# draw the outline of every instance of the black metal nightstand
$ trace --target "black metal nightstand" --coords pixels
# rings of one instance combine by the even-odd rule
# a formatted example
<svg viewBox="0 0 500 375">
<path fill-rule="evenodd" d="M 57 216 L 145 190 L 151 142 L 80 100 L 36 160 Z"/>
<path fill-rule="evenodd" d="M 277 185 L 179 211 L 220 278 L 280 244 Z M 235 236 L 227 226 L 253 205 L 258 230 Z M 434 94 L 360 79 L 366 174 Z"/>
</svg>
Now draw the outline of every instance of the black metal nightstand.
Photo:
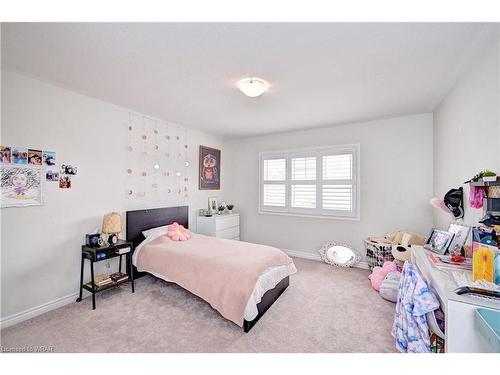
<svg viewBox="0 0 500 375">
<path fill-rule="evenodd" d="M 117 244 L 104 247 L 92 248 L 82 244 L 81 272 L 80 277 L 80 291 L 79 298 L 75 301 L 79 303 L 82 299 L 82 295 L 83 289 L 85 289 L 92 293 L 92 301 L 93 309 L 96 309 L 95 297 L 96 293 L 100 292 L 107 289 L 112 288 L 127 282 L 131 283 L 132 294 L 134 292 L 134 280 L 132 263 L 133 243 L 122 240 L 118 240 Z M 117 257 L 120 257 L 119 262 L 119 272 L 121 272 L 122 266 L 122 257 L 125 256 L 128 263 L 128 268 L 130 273 L 127 273 L 128 279 L 98 287 L 94 282 L 94 263 L 97 262 Z M 91 279 L 90 286 L 86 284 L 83 284 L 84 264 L 85 259 L 90 260 L 91 274 Z M 116 253 L 120 249 L 126 248 L 129 247 L 130 251 L 124 254 Z"/>
</svg>

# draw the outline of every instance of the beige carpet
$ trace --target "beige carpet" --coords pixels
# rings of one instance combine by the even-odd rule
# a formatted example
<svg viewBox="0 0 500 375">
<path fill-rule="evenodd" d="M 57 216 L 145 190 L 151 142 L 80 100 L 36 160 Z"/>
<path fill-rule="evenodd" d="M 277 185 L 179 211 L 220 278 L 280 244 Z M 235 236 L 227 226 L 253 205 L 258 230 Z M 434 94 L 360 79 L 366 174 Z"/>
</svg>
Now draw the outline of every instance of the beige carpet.
<svg viewBox="0 0 500 375">
<path fill-rule="evenodd" d="M 393 318 L 394 304 L 384 300 L 371 288 L 367 279 L 368 270 L 334 268 L 322 263 L 294 258 L 299 273 L 292 276 L 290 286 L 267 312 L 250 332 L 245 335 L 241 328 L 224 319 L 204 301 L 173 284 L 148 276 L 137 280 L 135 294 L 131 294 L 129 284 L 97 295 L 97 310 L 92 311 L 90 298 L 63 307 L 1 331 L 1 345 L 5 348 L 39 345 L 53 346 L 55 352 L 395 352 L 395 345 L 390 333 Z"/>
</svg>

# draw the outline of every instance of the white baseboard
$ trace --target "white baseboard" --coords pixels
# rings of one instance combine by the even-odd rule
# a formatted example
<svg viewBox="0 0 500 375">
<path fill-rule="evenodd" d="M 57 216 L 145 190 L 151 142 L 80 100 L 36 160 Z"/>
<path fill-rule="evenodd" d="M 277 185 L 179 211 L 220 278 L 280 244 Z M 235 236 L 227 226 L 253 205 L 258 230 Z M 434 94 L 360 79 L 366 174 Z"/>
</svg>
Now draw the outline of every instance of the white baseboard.
<svg viewBox="0 0 500 375">
<path fill-rule="evenodd" d="M 78 297 L 78 293 L 75 293 L 68 295 L 26 310 L 6 317 L 0 320 L 0 329 L 2 329 L 11 326 L 47 312 L 71 303 L 75 302 L 77 297 Z"/>
<path fill-rule="evenodd" d="M 314 253 L 294 250 L 282 249 L 282 250 L 290 256 L 305 259 L 317 261 L 323 261 L 318 253 Z M 365 261 L 361 261 L 354 266 L 356 268 L 366 269 L 369 269 L 369 264 Z"/>
</svg>

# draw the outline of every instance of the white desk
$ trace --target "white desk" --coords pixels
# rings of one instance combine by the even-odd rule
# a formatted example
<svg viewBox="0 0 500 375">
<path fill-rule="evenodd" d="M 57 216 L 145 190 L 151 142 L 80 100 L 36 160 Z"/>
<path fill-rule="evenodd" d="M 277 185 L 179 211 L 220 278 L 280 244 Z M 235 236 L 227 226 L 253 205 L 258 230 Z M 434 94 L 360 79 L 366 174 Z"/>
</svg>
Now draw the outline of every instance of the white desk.
<svg viewBox="0 0 500 375">
<path fill-rule="evenodd" d="M 492 348 L 474 327 L 474 316 L 476 308 L 483 308 L 500 311 L 500 303 L 480 298 L 462 295 L 458 295 L 453 291 L 460 286 L 456 284 L 449 271 L 440 270 L 432 264 L 427 255 L 427 250 L 419 246 L 414 246 L 412 253 L 412 261 L 418 268 L 424 278 L 440 300 L 445 316 L 446 321 L 445 328 L 445 346 L 446 352 L 492 352 Z M 469 271 L 452 271 L 455 272 L 471 272 Z"/>
</svg>

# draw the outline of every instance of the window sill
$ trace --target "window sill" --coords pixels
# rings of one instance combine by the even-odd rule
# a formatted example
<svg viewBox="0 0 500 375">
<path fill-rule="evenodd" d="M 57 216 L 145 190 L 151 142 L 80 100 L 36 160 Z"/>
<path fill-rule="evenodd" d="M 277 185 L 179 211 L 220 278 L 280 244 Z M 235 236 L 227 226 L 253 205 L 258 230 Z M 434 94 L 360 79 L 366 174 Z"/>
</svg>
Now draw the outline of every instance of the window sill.
<svg viewBox="0 0 500 375">
<path fill-rule="evenodd" d="M 359 213 L 355 216 L 328 215 L 301 214 L 301 213 L 280 212 L 276 211 L 268 211 L 259 209 L 258 212 L 259 214 L 272 215 L 287 216 L 307 218 L 322 219 L 336 220 L 351 221 L 361 221 Z"/>
</svg>

